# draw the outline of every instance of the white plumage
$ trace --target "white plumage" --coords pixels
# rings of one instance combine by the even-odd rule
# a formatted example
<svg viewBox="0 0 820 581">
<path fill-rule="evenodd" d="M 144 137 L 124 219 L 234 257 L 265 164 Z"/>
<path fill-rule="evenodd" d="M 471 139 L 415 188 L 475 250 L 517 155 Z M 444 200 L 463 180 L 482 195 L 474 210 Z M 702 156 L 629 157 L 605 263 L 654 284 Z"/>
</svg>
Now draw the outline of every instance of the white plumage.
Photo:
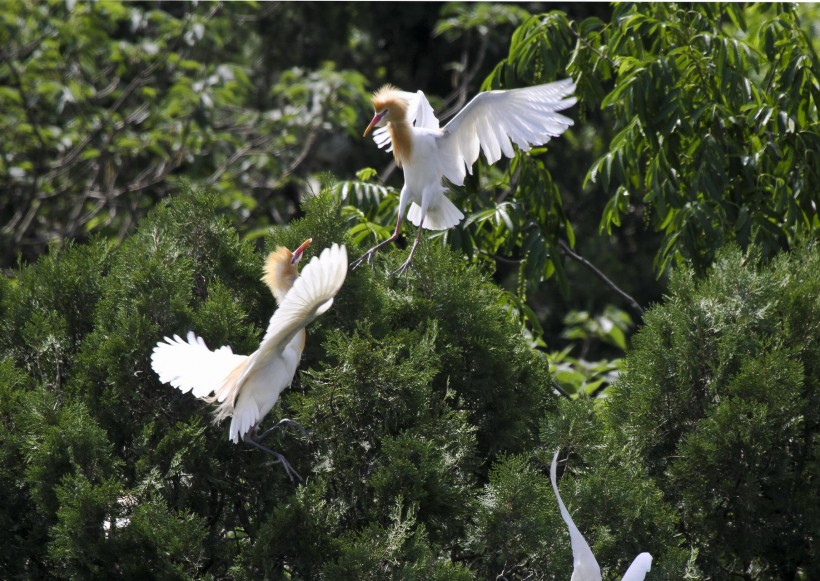
<svg viewBox="0 0 820 581">
<path fill-rule="evenodd" d="M 576 526 L 563 502 L 558 489 L 556 476 L 558 452 L 556 452 L 551 463 L 550 476 L 553 489 L 557 499 L 562 517 L 569 529 L 574 565 L 571 581 L 602 581 L 600 568 L 589 546 Z M 638 555 L 620 581 L 643 581 L 647 573 L 651 570 L 652 557 L 647 551 Z"/>
<path fill-rule="evenodd" d="M 189 331 L 186 343 L 178 335 L 158 343 L 152 355 L 152 365 L 160 380 L 204 400 L 217 404 L 216 421 L 231 417 L 229 436 L 234 443 L 242 438 L 269 413 L 283 391 L 293 380 L 305 344 L 305 326 L 330 308 L 334 297 L 344 282 L 347 271 L 347 256 L 345 247 L 334 244 L 309 262 L 280 300 L 280 305 L 270 320 L 267 331 L 258 349 L 250 355 L 236 355 L 228 345 L 212 351 L 208 349 L 203 339 Z M 281 260 L 290 260 L 290 252 L 286 251 Z M 280 276 L 293 276 L 284 269 Z M 272 252 L 270 261 L 278 258 Z M 294 274 L 297 257 L 292 265 Z"/>
<path fill-rule="evenodd" d="M 398 165 L 403 168 L 405 181 L 400 196 L 396 228 L 392 237 L 369 250 L 353 264 L 355 268 L 382 246 L 397 239 L 406 209 L 408 219 L 420 229 L 442 230 L 458 225 L 464 215 L 447 197 L 443 177 L 456 185 L 461 185 L 482 151 L 489 164 L 496 163 L 502 156 L 511 157 L 515 155 L 513 144 L 525 151 L 563 133 L 574 122 L 558 112 L 572 106 L 577 100 L 571 96 L 576 86 L 570 78 L 556 82 L 527 88 L 483 92 L 476 96 L 450 121 L 442 128 L 423 92 L 411 93 L 398 90 L 388 85 L 376 92 L 372 100 L 376 113 L 364 135 L 375 127 L 374 140 L 379 147 L 392 151 Z M 420 238 L 420 230 L 407 261 L 401 270 L 408 266 Z"/>
<path fill-rule="evenodd" d="M 623 576 L 621 581 L 643 581 L 645 578 L 647 573 L 651 570 L 652 556 L 647 552 L 642 552 L 633 561 Z"/>
</svg>

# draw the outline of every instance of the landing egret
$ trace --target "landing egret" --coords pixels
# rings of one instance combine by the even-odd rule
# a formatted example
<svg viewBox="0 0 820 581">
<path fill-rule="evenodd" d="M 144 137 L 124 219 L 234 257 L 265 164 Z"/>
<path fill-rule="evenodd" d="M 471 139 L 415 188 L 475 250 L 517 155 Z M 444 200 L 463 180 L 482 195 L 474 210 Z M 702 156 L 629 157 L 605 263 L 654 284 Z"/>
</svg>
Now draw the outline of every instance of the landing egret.
<svg viewBox="0 0 820 581">
<path fill-rule="evenodd" d="M 407 261 L 396 272 L 403 272 L 408 268 L 420 240 L 422 229 L 441 230 L 452 228 L 465 216 L 446 196 L 443 177 L 455 185 L 462 185 L 482 150 L 489 164 L 497 162 L 503 155 L 510 158 L 515 155 L 514 144 L 524 151 L 547 142 L 563 133 L 574 121 L 557 112 L 572 106 L 577 101 L 571 95 L 576 87 L 571 79 L 519 89 L 489 91 L 478 94 L 451 120 L 442 128 L 423 92 L 412 93 L 401 91 L 390 85 L 383 86 L 371 98 L 376 113 L 364 133 L 365 137 L 375 127 L 374 140 L 378 146 L 392 151 L 397 165 L 403 169 L 405 182 L 400 194 L 397 223 L 393 235 L 369 250 L 352 264 L 355 269 L 365 261 L 370 262 L 377 250 L 398 238 L 401 225 L 408 203 L 407 218 L 419 228 Z"/>
<path fill-rule="evenodd" d="M 305 326 L 331 307 L 334 297 L 344 282 L 348 266 L 346 248 L 335 244 L 323 250 L 319 258 L 315 257 L 304 267 L 300 276 L 295 266 L 312 240 L 308 239 L 294 251 L 280 246 L 267 257 L 262 280 L 269 286 L 279 306 L 271 318 L 265 335 L 258 349 L 250 355 L 234 354 L 230 346 L 224 346 L 214 351 L 208 349 L 203 339 L 190 331 L 185 342 L 178 334 L 157 344 L 152 354 L 152 366 L 161 381 L 216 405 L 215 422 L 231 417 L 229 439 L 237 444 L 240 439 L 271 454 L 282 464 L 291 480 L 298 476 L 284 456 L 259 443 L 275 429 L 294 422 L 286 418 L 262 434 L 257 434 L 257 426 L 270 411 L 284 389 L 291 385 L 306 342 Z"/>
</svg>

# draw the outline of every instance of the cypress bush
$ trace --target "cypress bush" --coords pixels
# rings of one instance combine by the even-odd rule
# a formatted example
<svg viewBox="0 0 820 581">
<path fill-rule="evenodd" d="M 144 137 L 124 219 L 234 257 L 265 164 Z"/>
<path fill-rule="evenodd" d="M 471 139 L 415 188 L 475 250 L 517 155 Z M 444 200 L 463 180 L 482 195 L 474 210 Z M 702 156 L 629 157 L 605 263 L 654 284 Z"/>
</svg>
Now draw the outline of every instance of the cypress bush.
<svg viewBox="0 0 820 581">
<path fill-rule="evenodd" d="M 331 309 L 309 327 L 307 346 L 293 384 L 263 423 L 293 417 L 307 432 L 284 431 L 268 443 L 286 455 L 305 482 L 295 485 L 262 451 L 227 440 L 227 424 L 213 425 L 210 406 L 159 382 L 150 365 L 151 350 L 163 336 L 196 330 L 212 349 L 229 343 L 238 354 L 255 350 L 276 304 L 260 277 L 265 254 L 278 245 L 295 246 L 312 236 L 308 258 L 334 242 L 345 243 L 347 228 L 335 199 L 327 193 L 306 200 L 304 217 L 270 233 L 260 246 L 239 237 L 213 195 L 189 190 L 156 208 L 119 247 L 102 239 L 58 249 L 0 281 L 0 526 L 0 570 L 3 578 L 336 579 L 568 579 L 573 567 L 568 535 L 549 485 L 549 462 L 555 449 L 563 447 L 561 493 L 609 579 L 617 579 L 641 550 L 656 557 L 649 579 L 721 579 L 728 570 L 742 578 L 812 578 L 820 576 L 814 542 L 818 529 L 817 453 L 818 401 L 818 252 L 810 243 L 765 265 L 756 253 L 727 249 L 705 280 L 683 270 L 675 275 L 666 301 L 650 310 L 627 358 L 626 371 L 607 400 L 564 400 L 552 391 L 548 365 L 527 343 L 492 282 L 435 239 L 423 242 L 410 273 L 398 278 L 387 274 L 407 256 L 402 248 L 377 254 L 374 267 L 350 272 Z"/>
<path fill-rule="evenodd" d="M 649 311 L 627 359 L 627 366 L 604 415 L 615 449 L 630 449 L 677 512 L 684 542 L 698 551 L 694 565 L 706 579 L 736 578 L 820 579 L 820 556 L 816 539 L 820 528 L 820 440 L 820 301 L 820 254 L 816 243 L 805 243 L 765 264 L 754 247 L 745 253 L 734 247 L 723 250 L 708 277 L 699 281 L 691 271 L 679 271 L 672 279 L 670 294 L 663 304 Z"/>
<path fill-rule="evenodd" d="M 332 309 L 308 328 L 308 344 L 295 380 L 267 421 L 292 416 L 308 430 L 306 438 L 291 430 L 272 442 L 306 479 L 296 487 L 264 453 L 227 441 L 227 425 L 212 426 L 209 406 L 160 382 L 150 367 L 151 349 L 163 336 L 195 329 L 212 348 L 229 343 L 236 352 L 249 353 L 257 346 L 276 304 L 259 277 L 266 252 L 281 244 L 291 247 L 312 236 L 311 254 L 345 238 L 346 227 L 335 199 L 325 194 L 306 201 L 306 217 L 270 234 L 263 251 L 240 239 L 212 196 L 192 190 L 159 206 L 119 248 L 103 240 L 57 249 L 0 286 L 2 317 L 2 483 L 6 500 L 0 514 L 12 540 L 0 549 L 4 577 L 106 578 L 154 573 L 166 578 L 316 578 L 375 577 L 457 579 L 471 577 L 464 560 L 466 529 L 495 456 L 529 450 L 537 440 L 539 423 L 551 406 L 548 366 L 522 340 L 518 325 L 498 303 L 498 290 L 451 252 L 433 243 L 424 243 L 411 276 L 393 279 L 385 269 L 401 259 L 400 249 L 377 257 L 377 268 L 351 272 Z"/>
</svg>

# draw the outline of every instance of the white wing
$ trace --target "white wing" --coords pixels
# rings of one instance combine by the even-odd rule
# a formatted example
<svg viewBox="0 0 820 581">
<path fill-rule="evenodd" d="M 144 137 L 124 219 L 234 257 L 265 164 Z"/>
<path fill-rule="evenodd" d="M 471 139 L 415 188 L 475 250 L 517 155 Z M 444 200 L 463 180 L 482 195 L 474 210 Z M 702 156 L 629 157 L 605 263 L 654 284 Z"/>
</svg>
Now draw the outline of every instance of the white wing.
<svg viewBox="0 0 820 581">
<path fill-rule="evenodd" d="M 249 356 L 234 354 L 229 346 L 224 346 L 214 351 L 208 349 L 203 339 L 189 331 L 186 342 L 176 334 L 173 339 L 166 337 L 164 342 L 158 342 L 152 353 L 152 366 L 161 381 L 179 389 L 184 393 L 191 391 L 196 397 L 205 399 L 220 387 L 228 375 L 248 358 Z"/>
<path fill-rule="evenodd" d="M 467 172 L 472 173 L 472 167 L 482 150 L 489 164 L 495 163 L 503 156 L 514 157 L 513 143 L 525 151 L 563 133 L 574 121 L 557 112 L 574 105 L 577 99 L 570 96 L 576 87 L 571 79 L 565 79 L 557 82 L 525 88 L 502 91 L 490 91 L 477 94 L 443 129 L 443 134 L 439 139 L 440 165 L 442 173 L 454 184 L 461 185 Z"/>
<path fill-rule="evenodd" d="M 622 581 L 643 581 L 647 573 L 651 570 L 652 556 L 647 552 L 643 552 L 638 555 L 627 570 L 621 580 Z"/>
<path fill-rule="evenodd" d="M 296 334 L 301 329 L 330 308 L 334 297 L 344 282 L 347 272 L 347 260 L 346 247 L 335 244 L 323 250 L 319 257 L 315 257 L 306 265 L 283 301 L 270 320 L 268 328 L 260 346 L 237 382 L 240 386 L 245 379 L 259 364 L 263 364 L 271 358 L 279 356 Z"/>
<path fill-rule="evenodd" d="M 432 107 L 421 90 L 418 90 L 416 94 L 409 100 L 410 104 L 409 110 L 413 111 L 411 123 L 416 127 L 430 129 L 439 129 L 439 122 Z"/>
<path fill-rule="evenodd" d="M 420 90 L 414 93 L 399 91 L 400 96 L 408 102 L 408 111 L 407 118 L 409 123 L 417 128 L 439 129 L 439 121 L 435 115 L 434 111 L 423 92 Z M 387 151 L 392 151 L 392 142 L 387 127 L 379 127 L 373 133 L 373 139 L 379 148 L 387 147 Z"/>
<path fill-rule="evenodd" d="M 392 151 L 392 141 L 388 130 L 386 126 L 376 128 L 372 133 L 374 141 L 379 148 L 383 148 L 387 147 L 388 152 Z"/>
<path fill-rule="evenodd" d="M 573 555 L 574 567 L 571 581 L 601 581 L 600 568 L 589 546 L 574 523 L 560 496 L 556 480 L 556 471 L 558 452 L 556 452 L 552 461 L 550 475 L 553 489 L 557 498 L 561 514 L 569 530 Z"/>
</svg>

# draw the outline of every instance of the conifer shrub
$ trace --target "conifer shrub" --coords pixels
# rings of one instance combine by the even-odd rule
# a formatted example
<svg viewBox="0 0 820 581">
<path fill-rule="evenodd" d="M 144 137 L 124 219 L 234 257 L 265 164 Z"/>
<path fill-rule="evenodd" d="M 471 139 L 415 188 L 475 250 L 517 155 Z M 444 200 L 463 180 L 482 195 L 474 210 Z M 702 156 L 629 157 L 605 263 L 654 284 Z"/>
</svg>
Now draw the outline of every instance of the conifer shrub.
<svg viewBox="0 0 820 581">
<path fill-rule="evenodd" d="M 350 273 L 331 310 L 311 325 L 299 373 L 266 422 L 289 416 L 304 425 L 307 436 L 288 430 L 268 443 L 285 454 L 306 481 L 295 487 L 263 452 L 227 441 L 227 425 L 212 426 L 209 406 L 160 382 L 150 367 L 150 351 L 163 336 L 196 331 L 212 349 L 228 343 L 239 354 L 255 350 L 276 304 L 260 278 L 264 255 L 278 245 L 294 247 L 311 236 L 307 259 L 334 242 L 344 243 L 347 227 L 332 196 L 320 195 L 305 202 L 305 217 L 270 233 L 261 248 L 240 239 L 212 195 L 190 190 L 157 207 L 119 247 L 103 240 L 60 248 L 1 283 L 0 386 L 3 437 L 0 476 L 5 500 L 0 517 L 12 537 L 0 550 L 4 577 L 108 578 L 118 576 L 273 578 L 373 578 L 463 579 L 471 577 L 465 545 L 467 530 L 494 457 L 527 451 L 537 442 L 539 424 L 551 407 L 550 376 L 545 362 L 526 347 L 517 324 L 498 302 L 498 290 L 458 256 L 433 242 L 423 244 L 411 274 L 398 278 L 388 275 L 407 251 L 396 249 L 376 257 L 376 266 Z"/>
<path fill-rule="evenodd" d="M 610 580 L 620 576 L 637 553 L 646 549 L 656 558 L 649 579 L 720 579 L 727 570 L 741 577 L 816 578 L 818 384 L 818 252 L 808 244 L 764 266 L 754 252 L 726 251 L 704 281 L 685 271 L 675 275 L 667 302 L 651 309 L 627 359 L 627 370 L 607 401 L 562 400 L 553 392 L 547 364 L 523 339 L 520 326 L 502 306 L 497 288 L 456 254 L 434 240 L 423 241 L 411 271 L 401 278 L 388 274 L 406 258 L 406 248 L 377 254 L 374 266 L 350 272 L 331 309 L 311 325 L 299 372 L 261 427 L 290 416 L 307 430 L 281 432 L 267 443 L 285 454 L 305 481 L 294 485 L 267 454 L 227 440 L 227 424 L 213 425 L 211 407 L 160 382 L 150 367 L 151 350 L 165 336 L 195 330 L 212 349 L 229 344 L 239 354 L 256 349 L 276 304 L 260 277 L 265 254 L 280 244 L 293 248 L 310 236 L 307 260 L 334 242 L 345 243 L 347 226 L 330 194 L 306 199 L 304 217 L 269 233 L 261 244 L 241 239 L 213 196 L 189 190 L 156 208 L 119 247 L 102 239 L 58 249 L 0 282 L 0 520 L 6 541 L 0 544 L 2 578 L 465 579 L 568 579 L 573 568 L 569 539 L 549 483 L 549 462 L 556 447 L 564 450 L 560 485 L 565 501 Z"/>
<path fill-rule="evenodd" d="M 820 254 L 816 243 L 804 243 L 766 263 L 758 250 L 723 249 L 709 275 L 700 280 L 691 270 L 675 271 L 666 301 L 649 310 L 626 358 L 626 370 L 605 401 L 562 400 L 543 421 L 540 446 L 532 452 L 531 465 L 513 457 L 494 467 L 473 539 L 488 566 L 486 575 L 503 569 L 517 577 L 569 578 L 572 570 L 568 535 L 556 512 L 546 515 L 535 489 L 548 490 L 547 470 L 553 453 L 560 444 L 569 463 L 559 482 L 565 502 L 596 556 L 605 579 L 618 579 L 638 552 L 648 551 L 655 557 L 649 579 L 812 579 L 820 575 L 816 539 L 820 524 L 820 488 L 818 484 L 818 431 L 820 404 Z M 520 532 L 522 527 L 539 525 L 552 517 L 553 540 Z M 493 563 L 490 547 L 502 546 Z M 532 466 L 541 466 L 537 473 L 521 476 Z"/>
<path fill-rule="evenodd" d="M 603 414 L 615 449 L 630 449 L 679 516 L 679 529 L 686 545 L 695 551 L 692 565 L 705 579 L 742 578 L 820 579 L 820 559 L 817 537 L 820 526 L 820 431 L 820 254 L 816 243 L 806 243 L 763 264 L 758 248 L 745 253 L 733 247 L 722 251 L 708 276 L 699 281 L 690 270 L 675 273 L 666 302 L 650 310 L 627 358 L 627 368 Z"/>
</svg>

